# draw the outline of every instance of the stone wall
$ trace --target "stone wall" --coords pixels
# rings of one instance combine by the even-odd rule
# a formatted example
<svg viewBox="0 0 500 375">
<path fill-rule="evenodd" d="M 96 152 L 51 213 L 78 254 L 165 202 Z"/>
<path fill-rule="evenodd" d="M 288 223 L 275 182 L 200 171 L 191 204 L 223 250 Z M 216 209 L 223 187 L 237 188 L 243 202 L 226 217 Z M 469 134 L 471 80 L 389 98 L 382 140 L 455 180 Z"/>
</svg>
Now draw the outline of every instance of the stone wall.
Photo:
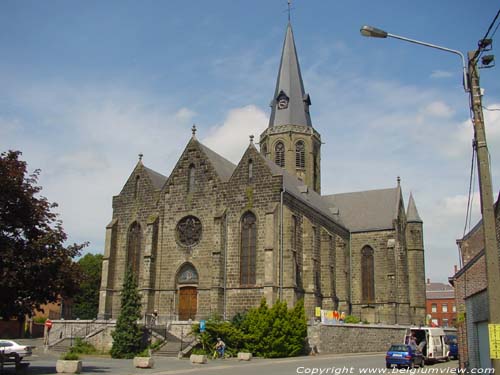
<svg viewBox="0 0 500 375">
<path fill-rule="evenodd" d="M 402 343 L 408 326 L 363 325 L 353 324 L 346 324 L 329 326 L 318 324 L 318 325 L 308 325 L 308 335 L 309 345 L 311 349 L 321 354 L 359 353 L 376 352 L 386 352 L 392 343 Z"/>
</svg>

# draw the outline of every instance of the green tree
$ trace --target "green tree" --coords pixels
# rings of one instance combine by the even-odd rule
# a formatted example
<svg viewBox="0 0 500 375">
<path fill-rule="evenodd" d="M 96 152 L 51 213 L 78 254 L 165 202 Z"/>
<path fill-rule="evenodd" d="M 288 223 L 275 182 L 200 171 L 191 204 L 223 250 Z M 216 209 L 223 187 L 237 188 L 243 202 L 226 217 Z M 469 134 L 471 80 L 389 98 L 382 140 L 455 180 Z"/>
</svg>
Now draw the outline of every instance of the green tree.
<svg viewBox="0 0 500 375">
<path fill-rule="evenodd" d="M 122 291 L 121 300 L 121 307 L 120 314 L 118 318 L 115 330 L 112 334 L 113 341 L 113 345 L 110 353 L 113 358 L 132 358 L 141 351 L 142 337 L 142 331 L 137 322 L 141 317 L 141 299 L 139 294 L 135 277 L 131 269 L 129 267 L 125 273 L 125 278 Z"/>
<path fill-rule="evenodd" d="M 57 214 L 51 210 L 58 206 L 40 195 L 41 187 L 37 186 L 40 170 L 35 170 L 32 174 L 28 174 L 27 163 L 19 159 L 21 151 L 8 151 L 0 154 L 0 315 L 4 320 L 16 316 L 22 319 L 26 314 L 30 315 L 43 304 L 57 301 L 61 297 L 70 297 L 75 291 L 79 282 L 79 272 L 72 259 L 77 256 L 86 244 L 65 246 L 64 244 L 67 238 Z"/>
<path fill-rule="evenodd" d="M 77 262 L 81 270 L 82 276 L 82 280 L 80 284 L 80 290 L 73 299 L 73 315 L 81 319 L 94 319 L 97 317 L 99 300 L 99 292 L 101 280 L 101 276 L 103 255 L 99 254 L 92 254 L 88 253 Z"/>
</svg>

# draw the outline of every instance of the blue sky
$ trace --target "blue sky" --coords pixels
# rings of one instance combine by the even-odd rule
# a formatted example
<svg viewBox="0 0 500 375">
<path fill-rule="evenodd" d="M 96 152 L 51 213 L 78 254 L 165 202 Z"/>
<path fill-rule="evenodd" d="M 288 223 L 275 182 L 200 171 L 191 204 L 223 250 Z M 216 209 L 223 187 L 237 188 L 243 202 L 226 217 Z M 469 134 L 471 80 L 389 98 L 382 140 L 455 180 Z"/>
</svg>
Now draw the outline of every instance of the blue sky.
<svg viewBox="0 0 500 375">
<path fill-rule="evenodd" d="M 259 135 L 267 125 L 287 19 L 286 0 L 142 1 L 13 1 L 0 1 L 0 150 L 19 149 L 31 169 L 42 168 L 40 182 L 48 199 L 59 203 L 59 210 L 71 242 L 91 241 L 88 251 L 102 252 L 105 226 L 111 219 L 111 196 L 118 194 L 142 151 L 145 165 L 168 176 L 191 135 L 191 124 L 197 123 L 199 140 L 236 164 L 248 144 L 248 134 Z M 292 22 L 305 86 L 312 99 L 311 113 L 313 125 L 322 134 L 322 190 L 325 194 L 393 187 L 400 175 L 406 204 L 411 190 L 424 221 L 427 276 L 436 281 L 447 281 L 459 259 L 455 240 L 463 235 L 470 168 L 472 130 L 469 117 L 467 96 L 462 89 L 460 59 L 454 55 L 390 39 L 384 40 L 360 37 L 359 28 L 367 23 L 394 33 L 466 52 L 475 48 L 499 9 L 497 0 L 481 0 L 473 6 L 466 0 L 419 1 L 391 0 L 385 2 L 294 0 Z M 495 198 L 499 190 L 500 111 L 485 111 Z M 481 70 L 484 106 L 500 109 L 500 70 L 494 68 Z M 473 223 L 479 220 L 477 182 Z"/>
</svg>

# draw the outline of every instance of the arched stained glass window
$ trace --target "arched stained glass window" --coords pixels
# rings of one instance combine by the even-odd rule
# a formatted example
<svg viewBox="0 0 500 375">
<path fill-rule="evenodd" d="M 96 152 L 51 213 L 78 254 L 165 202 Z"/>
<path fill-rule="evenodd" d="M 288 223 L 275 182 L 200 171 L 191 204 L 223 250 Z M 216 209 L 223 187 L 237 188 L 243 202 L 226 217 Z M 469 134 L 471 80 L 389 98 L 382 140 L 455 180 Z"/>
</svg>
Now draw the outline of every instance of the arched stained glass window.
<svg viewBox="0 0 500 375">
<path fill-rule="evenodd" d="M 256 282 L 256 231 L 257 233 L 256 224 L 256 218 L 254 214 L 250 212 L 248 212 L 243 215 L 241 223 L 241 244 L 240 267 L 240 281 L 242 285 L 254 285 Z"/>
<path fill-rule="evenodd" d="M 362 292 L 362 299 L 363 303 L 375 303 L 375 295 L 374 254 L 374 250 L 369 246 L 364 246 L 361 252 L 361 264 Z"/>
<path fill-rule="evenodd" d="M 283 143 L 282 142 L 278 142 L 275 146 L 275 163 L 282 168 L 285 167 L 285 148 Z"/>
<path fill-rule="evenodd" d="M 296 167 L 299 168 L 305 168 L 305 146 L 303 141 L 298 141 L 295 145 L 296 163 Z"/>
<path fill-rule="evenodd" d="M 141 255 L 141 229 L 140 225 L 135 221 L 130 227 L 128 232 L 127 253 L 127 266 L 131 269 L 133 273 L 137 275 L 139 271 L 140 267 Z"/>
</svg>

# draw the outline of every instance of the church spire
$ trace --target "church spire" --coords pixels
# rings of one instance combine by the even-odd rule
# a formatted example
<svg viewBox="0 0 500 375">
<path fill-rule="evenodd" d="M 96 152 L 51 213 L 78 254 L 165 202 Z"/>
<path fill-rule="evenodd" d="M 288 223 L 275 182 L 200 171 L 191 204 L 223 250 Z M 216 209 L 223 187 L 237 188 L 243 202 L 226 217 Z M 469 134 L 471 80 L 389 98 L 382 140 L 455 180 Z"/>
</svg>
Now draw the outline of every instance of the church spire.
<svg viewBox="0 0 500 375">
<path fill-rule="evenodd" d="M 422 223 L 422 219 L 420 218 L 413 196 L 411 192 L 410 194 L 407 211 L 407 222 L 417 222 Z"/>
<path fill-rule="evenodd" d="M 291 24 L 289 21 L 287 28 L 284 42 L 274 97 L 271 103 L 272 112 L 270 118 L 269 127 L 284 125 L 293 125 L 312 126 L 309 109 L 311 103 L 309 95 L 305 93 L 303 82 L 296 50 Z"/>
</svg>

